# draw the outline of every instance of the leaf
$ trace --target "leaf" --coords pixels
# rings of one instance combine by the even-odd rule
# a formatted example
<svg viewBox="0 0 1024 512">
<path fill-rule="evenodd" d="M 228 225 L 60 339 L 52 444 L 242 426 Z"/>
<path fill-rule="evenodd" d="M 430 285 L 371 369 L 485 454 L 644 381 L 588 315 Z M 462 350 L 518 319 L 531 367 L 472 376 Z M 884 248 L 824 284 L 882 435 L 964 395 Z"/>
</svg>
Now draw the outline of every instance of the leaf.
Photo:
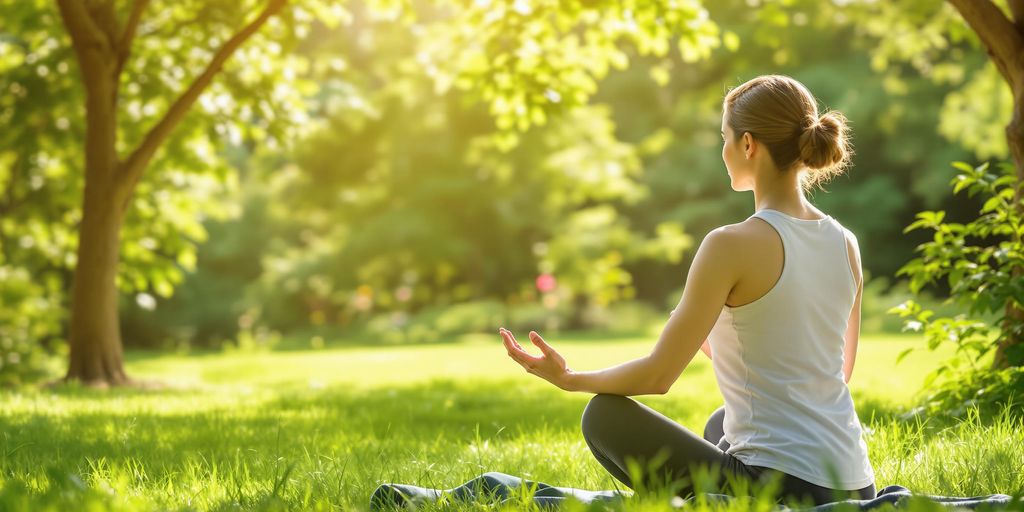
<svg viewBox="0 0 1024 512">
<path fill-rule="evenodd" d="M 962 174 L 959 174 L 952 180 L 951 184 L 953 184 L 953 193 L 956 194 L 960 192 L 964 188 L 976 182 L 974 178 L 970 176 Z"/>
<path fill-rule="evenodd" d="M 951 166 L 955 168 L 963 171 L 969 174 L 973 174 L 975 170 L 974 168 L 965 162 L 961 161 L 955 161 L 951 163 Z"/>
<path fill-rule="evenodd" d="M 996 209 L 1002 205 L 1002 198 L 998 196 L 990 198 L 986 200 L 980 211 L 984 213 L 992 211 Z"/>
<path fill-rule="evenodd" d="M 167 298 L 171 297 L 173 293 L 173 287 L 171 283 L 163 278 L 158 278 L 152 283 L 155 291 L 158 295 L 162 297 Z"/>
<path fill-rule="evenodd" d="M 730 51 L 735 52 L 740 46 L 740 39 L 738 35 L 734 32 L 730 30 L 725 30 L 722 37 L 724 47 Z"/>
<path fill-rule="evenodd" d="M 896 358 L 895 362 L 898 364 L 903 358 L 916 349 L 916 347 L 911 347 L 902 351 Z"/>
</svg>

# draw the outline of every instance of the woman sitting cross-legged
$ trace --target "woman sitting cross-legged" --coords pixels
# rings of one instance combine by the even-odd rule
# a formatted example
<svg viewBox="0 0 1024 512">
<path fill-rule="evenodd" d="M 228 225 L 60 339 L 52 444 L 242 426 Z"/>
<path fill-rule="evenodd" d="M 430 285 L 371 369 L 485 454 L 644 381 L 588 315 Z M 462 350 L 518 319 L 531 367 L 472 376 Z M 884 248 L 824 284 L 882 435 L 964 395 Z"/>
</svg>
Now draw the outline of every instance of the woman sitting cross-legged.
<svg viewBox="0 0 1024 512">
<path fill-rule="evenodd" d="M 778 498 L 820 504 L 850 498 L 876 498 L 874 473 L 848 386 L 854 365 L 859 335 L 862 283 L 860 255 L 856 237 L 834 218 L 815 207 L 805 197 L 806 190 L 843 171 L 852 153 L 846 119 L 836 110 L 819 114 L 816 100 L 803 84 L 787 76 L 766 74 L 730 90 L 724 99 L 722 123 L 723 159 L 734 191 L 754 191 L 754 212 L 745 221 L 716 228 L 703 238 L 688 273 L 682 296 L 650 354 L 600 371 L 572 371 L 560 354 L 532 330 L 529 338 L 542 352 L 539 357 L 527 353 L 507 329 L 499 329 L 509 356 L 530 372 L 566 390 L 596 393 L 582 414 L 582 435 L 596 459 L 617 479 L 636 491 L 648 484 L 673 483 L 684 498 L 694 493 L 694 475 L 702 467 L 715 472 L 721 483 L 738 477 L 754 483 L 776 478 L 782 483 Z M 709 356 L 725 405 L 713 414 L 701 436 L 629 396 L 666 393 L 699 350 Z M 640 473 L 644 481 L 634 483 L 630 459 L 651 470 Z"/>
</svg>

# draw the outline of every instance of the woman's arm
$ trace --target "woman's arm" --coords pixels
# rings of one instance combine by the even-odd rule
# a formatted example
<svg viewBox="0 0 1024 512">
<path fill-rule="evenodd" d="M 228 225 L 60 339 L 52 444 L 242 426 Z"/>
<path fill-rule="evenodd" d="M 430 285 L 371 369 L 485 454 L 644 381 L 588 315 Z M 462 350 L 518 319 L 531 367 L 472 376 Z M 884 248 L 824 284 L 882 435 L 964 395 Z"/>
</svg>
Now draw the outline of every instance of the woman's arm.
<svg viewBox="0 0 1024 512">
<path fill-rule="evenodd" d="M 856 296 L 855 303 L 852 309 L 845 337 L 843 370 L 845 382 L 849 382 L 851 378 L 856 358 L 857 350 L 859 339 L 860 321 L 861 299 L 862 291 L 863 287 L 862 282 Z"/>
<path fill-rule="evenodd" d="M 660 376 L 661 388 L 668 391 L 696 354 L 707 342 L 707 337 L 721 313 L 730 292 L 736 283 L 743 263 L 744 247 L 748 240 L 746 235 L 739 231 L 740 225 L 732 225 L 715 229 L 706 236 L 698 249 L 688 273 L 682 297 L 674 313 L 665 327 L 650 357 L 657 363 L 656 373 Z M 706 355 L 711 356 L 709 345 Z"/>
<path fill-rule="evenodd" d="M 600 370 L 575 372 L 570 370 L 567 377 L 567 390 L 594 393 L 606 393 L 627 396 L 651 394 L 663 394 L 668 390 L 661 387 L 653 364 L 648 355 Z"/>
<path fill-rule="evenodd" d="M 712 359 L 712 354 L 710 345 L 708 340 L 706 338 L 700 348 L 707 356 L 710 359 Z M 674 308 L 670 313 L 670 315 L 676 313 Z"/>
<path fill-rule="evenodd" d="M 861 270 L 861 266 L 859 246 L 855 235 L 847 229 L 847 246 L 849 259 L 854 277 L 858 284 L 858 289 L 848 322 L 847 329 L 844 336 L 844 357 L 843 370 L 845 382 L 850 382 L 856 358 L 858 345 L 861 320 L 861 302 L 863 290 L 863 278 Z"/>
<path fill-rule="evenodd" d="M 741 239 L 731 232 L 720 227 L 708 234 L 699 247 L 689 270 L 681 299 L 664 328 L 651 354 L 607 369 L 587 372 L 570 372 L 568 390 L 625 395 L 666 393 L 695 355 L 716 321 L 735 282 L 736 270 L 736 255 L 740 253 Z"/>
</svg>

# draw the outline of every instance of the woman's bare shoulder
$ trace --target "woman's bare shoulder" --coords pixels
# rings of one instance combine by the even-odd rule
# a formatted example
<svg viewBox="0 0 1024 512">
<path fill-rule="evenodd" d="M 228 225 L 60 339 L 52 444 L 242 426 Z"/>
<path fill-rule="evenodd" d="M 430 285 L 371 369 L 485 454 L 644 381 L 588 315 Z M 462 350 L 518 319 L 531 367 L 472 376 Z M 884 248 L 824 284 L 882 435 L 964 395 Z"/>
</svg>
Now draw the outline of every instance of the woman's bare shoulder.
<svg viewBox="0 0 1024 512">
<path fill-rule="evenodd" d="M 774 238 L 778 238 L 774 230 L 768 222 L 756 217 L 751 217 L 741 222 L 724 225 L 711 231 L 713 233 L 718 232 L 719 236 L 737 244 L 746 244 L 770 241 Z"/>
<path fill-rule="evenodd" d="M 778 235 L 768 223 L 753 217 L 738 223 L 725 225 L 714 229 L 707 234 L 701 244 L 699 251 L 704 253 L 708 258 L 724 260 L 723 263 L 742 266 L 762 258 L 771 251 L 777 250 L 781 243 Z"/>
</svg>

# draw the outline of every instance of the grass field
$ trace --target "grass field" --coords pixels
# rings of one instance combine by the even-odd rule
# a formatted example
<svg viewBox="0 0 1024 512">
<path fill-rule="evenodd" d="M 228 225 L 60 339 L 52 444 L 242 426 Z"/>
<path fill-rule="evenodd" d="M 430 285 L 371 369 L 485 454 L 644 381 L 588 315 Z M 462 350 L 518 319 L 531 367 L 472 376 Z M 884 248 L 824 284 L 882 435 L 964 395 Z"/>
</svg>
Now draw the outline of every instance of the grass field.
<svg viewBox="0 0 1024 512">
<path fill-rule="evenodd" d="M 591 394 L 564 392 L 526 373 L 506 356 L 497 333 L 446 344 L 383 348 L 363 346 L 253 353 L 212 353 L 182 356 L 129 352 L 127 366 L 131 376 L 165 382 L 169 389 L 102 391 L 70 387 L 0 394 L 0 510 L 93 509 L 102 510 L 231 510 L 240 509 L 367 510 L 370 493 L 383 482 L 409 483 L 434 488 L 452 488 L 486 471 L 499 471 L 559 486 L 598 489 L 622 488 L 592 457 L 580 434 L 580 415 Z M 876 487 L 898 483 L 920 493 L 965 496 L 1024 491 L 1024 428 L 1017 422 L 980 417 L 950 425 L 898 420 L 920 386 L 924 375 L 950 352 L 916 351 L 897 365 L 893 361 L 901 349 L 920 343 L 915 337 L 863 338 L 851 386 L 876 474 Z M 700 433 L 708 415 L 722 403 L 708 359 L 700 352 L 667 395 L 634 397 Z M 601 338 L 565 335 L 547 337 L 575 370 L 596 369 L 645 354 L 655 342 L 650 338 Z M 636 499 L 625 510 L 669 510 L 668 502 Z M 487 509 L 480 503 L 459 509 Z"/>
</svg>

